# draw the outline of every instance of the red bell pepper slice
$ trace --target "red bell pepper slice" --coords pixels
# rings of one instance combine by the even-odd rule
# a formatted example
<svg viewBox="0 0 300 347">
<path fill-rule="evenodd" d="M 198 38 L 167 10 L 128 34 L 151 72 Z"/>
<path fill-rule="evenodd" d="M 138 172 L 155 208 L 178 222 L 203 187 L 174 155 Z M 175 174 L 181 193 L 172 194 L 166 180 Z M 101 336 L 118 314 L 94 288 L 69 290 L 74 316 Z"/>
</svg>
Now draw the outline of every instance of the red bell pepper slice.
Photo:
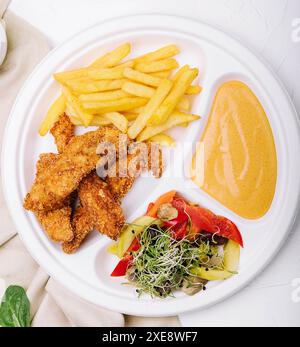
<svg viewBox="0 0 300 347">
<path fill-rule="evenodd" d="M 230 220 L 225 217 L 221 216 L 215 216 L 214 223 L 217 231 L 216 232 L 218 236 L 221 236 L 236 242 L 237 243 L 242 247 L 244 246 L 242 236 L 239 230 L 235 224 Z"/>
<path fill-rule="evenodd" d="M 172 202 L 173 207 L 174 207 L 179 211 L 184 211 L 187 205 L 186 201 L 182 198 L 177 196 L 175 196 Z"/>
<path fill-rule="evenodd" d="M 125 275 L 127 270 L 127 269 L 131 263 L 133 259 L 133 256 L 131 255 L 127 255 L 121 259 L 111 274 L 112 277 L 120 277 Z"/>
<path fill-rule="evenodd" d="M 173 238 L 177 240 L 183 239 L 186 235 L 186 231 L 188 222 L 188 217 L 183 208 L 177 208 L 173 205 L 176 209 L 177 209 L 178 213 L 177 217 L 171 220 L 165 221 L 163 222 L 163 226 L 170 228 L 170 231 Z"/>
<path fill-rule="evenodd" d="M 174 226 L 170 231 L 172 236 L 175 240 L 182 240 L 186 235 L 187 228 L 188 222 L 187 220 L 182 223 L 179 223 Z"/>
<path fill-rule="evenodd" d="M 135 238 L 132 242 L 130 246 L 127 251 L 127 253 L 134 252 L 138 251 L 139 250 L 141 246 L 139 241 L 138 238 Z"/>
<path fill-rule="evenodd" d="M 191 206 L 182 198 L 175 197 L 172 204 L 178 210 L 184 210 L 189 217 L 191 222 L 191 238 L 192 238 L 203 230 L 210 233 L 215 233 L 219 236 L 229 239 L 238 243 L 243 247 L 243 242 L 241 234 L 239 230 L 235 224 L 231 221 L 225 217 L 216 215 L 209 210 L 198 206 Z"/>
<path fill-rule="evenodd" d="M 206 209 L 202 208 L 198 206 L 194 206 L 188 205 L 186 201 L 184 199 L 180 198 L 174 198 L 172 205 L 179 211 L 183 211 L 183 212 L 192 223 L 191 228 L 192 228 L 191 232 L 192 234 L 196 234 L 200 232 L 202 230 L 206 230 L 212 232 L 214 232 L 214 226 L 211 221 L 211 220 L 214 215 L 213 213 Z"/>
<path fill-rule="evenodd" d="M 124 276 L 126 273 L 128 266 L 132 263 L 133 259 L 133 256 L 129 253 L 134 252 L 139 250 L 141 246 L 139 241 L 138 238 L 135 238 L 132 242 L 126 253 L 126 254 L 119 262 L 111 274 L 112 277 L 117 277 Z"/>
<path fill-rule="evenodd" d="M 214 233 L 215 231 L 215 226 L 212 220 L 214 216 L 211 212 L 203 208 L 195 206 L 189 206 L 189 204 L 186 208 L 186 212 L 189 216 L 191 221 L 192 227 L 191 233 L 199 233 L 203 230 Z"/>
</svg>

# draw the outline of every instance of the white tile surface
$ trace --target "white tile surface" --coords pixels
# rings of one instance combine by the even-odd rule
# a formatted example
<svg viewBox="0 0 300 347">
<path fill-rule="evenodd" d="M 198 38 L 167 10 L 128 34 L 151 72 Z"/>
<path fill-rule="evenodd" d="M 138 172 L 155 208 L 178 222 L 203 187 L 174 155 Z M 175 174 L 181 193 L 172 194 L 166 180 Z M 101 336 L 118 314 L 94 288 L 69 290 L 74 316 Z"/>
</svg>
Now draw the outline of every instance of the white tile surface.
<svg viewBox="0 0 300 347">
<path fill-rule="evenodd" d="M 139 13 L 149 13 L 172 14 L 193 18 L 207 23 L 216 27 L 238 39 L 268 62 L 276 72 L 286 86 L 300 115 L 300 0 L 158 0 L 88 0 L 84 1 L 76 0 L 13 0 L 10 9 L 41 30 L 49 39 L 53 46 L 59 44 L 77 32 L 98 22 L 110 18 Z M 183 325 L 204 326 L 225 325 L 229 326 L 240 325 L 275 325 L 300 326 L 300 218 L 298 218 L 293 232 L 289 240 L 277 257 L 263 274 L 241 292 L 222 303 L 201 312 L 182 315 L 180 318 Z"/>
</svg>

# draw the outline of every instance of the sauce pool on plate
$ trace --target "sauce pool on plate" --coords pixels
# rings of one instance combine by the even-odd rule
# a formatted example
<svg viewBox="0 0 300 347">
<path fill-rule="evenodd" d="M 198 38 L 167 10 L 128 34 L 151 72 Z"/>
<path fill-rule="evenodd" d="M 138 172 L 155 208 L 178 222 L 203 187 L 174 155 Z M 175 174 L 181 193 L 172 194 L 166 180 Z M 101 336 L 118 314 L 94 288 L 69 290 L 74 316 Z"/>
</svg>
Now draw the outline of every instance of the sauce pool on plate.
<svg viewBox="0 0 300 347">
<path fill-rule="evenodd" d="M 276 150 L 272 131 L 263 107 L 255 95 L 247 85 L 239 81 L 228 81 L 221 85 L 216 94 L 206 128 L 202 137 L 202 151 L 197 151 L 192 161 L 192 179 L 199 187 L 226 207 L 242 217 L 249 219 L 257 219 L 265 215 L 270 208 L 275 192 L 277 176 L 277 161 Z M 203 174 L 196 164 L 202 161 L 198 157 L 202 155 L 203 165 Z"/>
</svg>

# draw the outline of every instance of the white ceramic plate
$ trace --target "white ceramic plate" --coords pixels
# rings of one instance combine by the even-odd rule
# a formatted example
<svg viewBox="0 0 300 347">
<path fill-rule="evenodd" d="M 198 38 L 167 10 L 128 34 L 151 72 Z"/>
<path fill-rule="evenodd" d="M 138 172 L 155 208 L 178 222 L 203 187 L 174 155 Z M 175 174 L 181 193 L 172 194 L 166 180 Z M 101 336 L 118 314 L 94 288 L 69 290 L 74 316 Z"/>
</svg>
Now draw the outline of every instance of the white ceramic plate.
<svg viewBox="0 0 300 347">
<path fill-rule="evenodd" d="M 99 24 L 74 37 L 51 52 L 37 67 L 23 88 L 10 115 L 5 135 L 2 159 L 3 186 L 8 206 L 20 235 L 31 254 L 48 273 L 70 290 L 88 301 L 116 311 L 143 316 L 167 316 L 205 307 L 217 302 L 234 293 L 256 276 L 276 254 L 293 224 L 298 202 L 300 183 L 300 151 L 299 128 L 295 110 L 286 92 L 278 80 L 258 58 L 241 45 L 224 34 L 198 22 L 176 17 L 151 15 L 121 18 Z M 232 220 L 237 224 L 243 235 L 245 246 L 242 252 L 239 274 L 226 281 L 208 284 L 208 290 L 191 297 L 178 293 L 175 298 L 164 299 L 138 298 L 133 288 L 121 284 L 122 280 L 110 278 L 109 274 L 118 260 L 107 253 L 106 248 L 111 241 L 95 232 L 75 255 L 65 255 L 58 246 L 48 240 L 33 214 L 23 210 L 22 202 L 34 179 L 36 159 L 41 151 L 56 151 L 50 134 L 43 138 L 38 136 L 37 129 L 48 107 L 59 92 L 59 87 L 50 76 L 53 72 L 85 65 L 101 54 L 126 41 L 132 42 L 134 54 L 139 54 L 169 43 L 177 43 L 183 52 L 178 56 L 179 62 L 199 67 L 201 72 L 199 81 L 204 88 L 203 92 L 195 99 L 194 112 L 203 115 L 203 119 L 186 128 L 177 129 L 173 134 L 179 142 L 188 141 L 194 142 L 201 137 L 216 89 L 225 80 L 236 78 L 246 82 L 259 98 L 265 109 L 272 127 L 278 156 L 278 179 L 275 197 L 270 210 L 263 218 L 253 221 L 240 218 L 183 178 L 168 177 L 172 163 L 180 173 L 183 164 L 179 159 L 168 161 L 165 177 L 159 180 L 151 178 L 140 178 L 123 202 L 124 210 L 129 221 L 145 212 L 148 203 L 170 189 L 176 189 L 187 197 Z M 188 151 L 184 160 L 189 163 L 191 155 Z"/>
</svg>

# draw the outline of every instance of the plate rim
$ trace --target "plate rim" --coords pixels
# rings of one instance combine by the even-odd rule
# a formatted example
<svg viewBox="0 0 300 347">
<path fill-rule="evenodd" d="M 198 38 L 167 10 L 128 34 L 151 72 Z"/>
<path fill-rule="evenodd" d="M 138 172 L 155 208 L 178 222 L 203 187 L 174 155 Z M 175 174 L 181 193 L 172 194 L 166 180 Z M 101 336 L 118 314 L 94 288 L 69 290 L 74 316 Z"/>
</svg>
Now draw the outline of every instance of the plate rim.
<svg viewBox="0 0 300 347">
<path fill-rule="evenodd" d="M 1 174 L 3 191 L 6 203 L 13 217 L 11 200 L 9 196 L 6 182 L 9 176 L 7 170 L 4 165 L 5 157 L 7 154 L 6 144 L 8 140 L 14 112 L 22 96 L 34 75 L 49 57 L 57 52 L 61 47 L 87 32 L 103 25 L 108 22 L 116 22 L 133 18 L 138 18 L 145 23 L 150 19 L 154 23 L 160 23 L 158 19 L 162 20 L 166 19 L 186 21 L 200 28 L 204 28 L 212 33 L 216 33 L 220 36 L 233 43 L 241 49 L 254 57 L 268 71 L 270 76 L 274 78 L 285 96 L 298 127 L 298 139 L 300 134 L 299 121 L 296 110 L 287 91 L 282 82 L 266 62 L 261 57 L 256 55 L 252 50 L 242 44 L 237 40 L 215 28 L 211 26 L 189 18 L 179 16 L 175 16 L 155 14 L 123 16 L 102 21 L 74 35 L 64 42 L 55 48 L 47 55 L 41 61 L 32 72 L 21 89 L 10 112 L 7 122 L 3 138 L 3 143 L 1 157 Z M 297 203 L 294 209 L 293 217 L 290 222 L 286 232 L 278 245 L 268 257 L 268 260 L 246 280 L 239 284 L 227 294 L 221 297 L 199 307 L 190 307 L 183 309 L 179 309 L 175 307 L 170 307 L 161 312 L 160 303 L 146 307 L 148 312 L 140 312 L 130 307 L 126 309 L 122 309 L 122 313 L 133 314 L 141 316 L 167 316 L 195 310 L 205 308 L 227 298 L 243 288 L 265 269 L 279 251 L 286 240 L 294 224 L 300 200 L 300 190 L 298 190 Z M 27 242 L 23 233 L 19 231 L 20 227 L 14 218 L 12 218 L 18 233 L 32 257 L 40 264 L 42 268 L 45 268 L 50 275 L 64 286 L 77 295 L 94 304 L 116 311 L 120 311 L 119 306 L 115 304 L 113 309 L 111 303 L 107 303 L 93 300 L 77 290 L 71 284 L 76 284 L 77 280 L 66 282 L 62 282 L 61 277 L 49 270 L 50 265 L 46 266 L 40 260 Z M 184 35 L 192 35 L 187 33 L 187 29 L 183 31 Z M 152 24 L 152 29 L 155 29 L 155 24 Z M 175 306 L 173 301 L 170 306 Z M 178 32 L 183 32 L 178 28 Z M 69 277 L 73 275 L 69 274 Z"/>
</svg>

